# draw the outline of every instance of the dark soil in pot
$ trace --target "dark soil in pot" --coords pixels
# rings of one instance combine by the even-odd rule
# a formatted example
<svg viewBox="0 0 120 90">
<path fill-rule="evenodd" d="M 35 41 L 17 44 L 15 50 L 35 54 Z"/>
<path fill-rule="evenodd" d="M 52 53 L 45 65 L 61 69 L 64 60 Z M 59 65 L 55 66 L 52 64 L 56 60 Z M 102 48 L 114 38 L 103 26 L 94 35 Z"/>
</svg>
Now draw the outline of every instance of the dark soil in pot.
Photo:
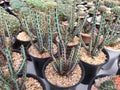
<svg viewBox="0 0 120 90">
<path fill-rule="evenodd" d="M 90 83 L 90 82 L 96 75 L 99 71 L 103 65 L 107 63 L 109 59 L 109 55 L 107 51 L 104 49 L 103 48 L 103 52 L 102 52 L 96 57 L 92 58 L 88 56 L 86 51 L 83 51 L 86 49 L 81 48 L 81 51 L 80 52 L 82 65 L 84 66 L 85 72 L 85 77 L 82 82 L 83 84 L 87 84 Z"/>
<path fill-rule="evenodd" d="M 37 75 L 43 78 L 42 70 L 43 68 L 44 63 L 46 62 L 51 58 L 48 52 L 45 52 L 41 54 L 39 52 L 36 48 L 31 45 L 28 47 L 28 51 L 27 51 L 31 58 L 33 62 L 35 69 Z M 53 46 L 53 53 L 55 56 L 56 58 L 57 54 L 57 47 L 54 43 Z"/>
<path fill-rule="evenodd" d="M 79 63 L 75 69 L 70 75 L 66 76 L 61 76 L 57 73 L 55 72 L 51 64 L 52 61 L 47 61 L 49 62 L 46 62 L 43 68 L 43 74 L 45 79 L 49 85 L 50 86 L 50 90 L 76 90 L 77 87 L 83 79 L 84 77 L 84 69 L 81 63 Z"/>
</svg>

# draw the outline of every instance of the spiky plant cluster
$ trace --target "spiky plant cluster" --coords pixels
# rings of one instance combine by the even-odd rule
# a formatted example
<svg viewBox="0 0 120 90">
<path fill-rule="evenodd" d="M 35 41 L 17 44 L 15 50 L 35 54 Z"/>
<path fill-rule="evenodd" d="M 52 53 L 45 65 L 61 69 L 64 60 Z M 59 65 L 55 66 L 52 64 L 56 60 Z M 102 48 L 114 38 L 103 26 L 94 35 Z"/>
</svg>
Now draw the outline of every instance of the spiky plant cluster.
<svg viewBox="0 0 120 90">
<path fill-rule="evenodd" d="M 96 1 L 96 6 L 94 12 L 94 14 L 92 20 L 93 24 L 92 22 L 91 36 L 90 41 L 88 46 L 86 45 L 82 39 L 81 34 L 79 34 L 80 39 L 85 49 L 88 51 L 89 55 L 94 56 L 98 55 L 103 49 L 106 44 L 111 42 L 111 40 L 115 39 L 113 38 L 118 38 L 120 35 L 116 33 L 120 30 L 119 27 L 119 20 L 120 16 L 118 16 L 114 24 L 113 23 L 112 17 L 111 15 L 111 19 L 110 23 L 106 22 L 108 23 L 106 24 L 105 17 L 105 13 L 102 13 L 102 15 L 99 29 L 97 35 L 95 35 L 96 21 L 95 23 L 96 19 L 96 14 L 98 10 L 99 4 L 99 0 Z M 101 38 L 103 35 L 103 40 L 101 40 Z M 106 25 L 106 27 L 104 26 Z"/>
<path fill-rule="evenodd" d="M 103 11 L 105 13 L 107 9 L 106 8 L 105 6 L 101 6 L 97 9 L 102 13 Z"/>
<path fill-rule="evenodd" d="M 71 19 L 71 15 L 75 18 L 77 18 L 77 13 L 75 13 L 77 10 L 80 15 L 82 13 L 79 13 L 80 10 L 79 8 L 79 11 L 78 11 L 77 6 L 78 5 L 81 3 L 81 0 L 58 0 L 57 2 L 58 6 L 57 6 L 59 14 L 59 20 L 62 21 L 69 21 Z M 73 22 L 74 22 L 74 21 L 73 20 Z"/>
<path fill-rule="evenodd" d="M 110 20 L 112 16 L 113 17 L 114 16 L 110 13 L 106 13 L 105 18 L 106 20 Z"/>
<path fill-rule="evenodd" d="M 26 2 L 30 7 L 34 7 L 36 9 L 45 11 L 45 10 L 56 7 L 57 5 L 57 3 L 53 0 L 43 1 L 45 0 L 26 0 Z"/>
<path fill-rule="evenodd" d="M 69 75 L 75 68 L 78 64 L 80 59 L 79 52 L 81 45 L 81 44 L 80 42 L 77 48 L 72 48 L 71 52 L 68 59 L 66 56 L 67 55 L 66 46 L 66 45 L 62 37 L 61 30 L 60 29 L 60 25 L 58 19 L 58 13 L 56 8 L 55 11 L 55 25 L 58 35 L 59 41 L 61 42 L 58 43 L 58 47 L 60 48 L 57 48 L 62 50 L 61 51 L 60 53 L 60 50 L 57 51 L 59 51 L 59 54 L 57 58 L 53 56 L 52 51 L 51 54 L 53 60 L 52 65 L 54 69 L 58 74 L 62 76 L 67 75 Z"/>
<path fill-rule="evenodd" d="M 106 33 L 103 34 L 104 37 L 103 38 L 107 39 L 104 41 L 106 45 L 108 45 L 115 44 L 113 45 L 119 44 L 119 40 L 118 42 L 113 42 L 116 40 L 119 38 L 120 38 L 120 32 L 119 34 L 120 30 L 120 25 L 119 21 L 120 17 L 119 15 L 113 24 L 111 19 L 110 23 L 107 23 L 106 29 Z"/>
<path fill-rule="evenodd" d="M 10 4 L 12 8 L 15 12 L 26 12 L 28 9 L 28 7 L 27 7 L 25 2 L 23 2 L 20 0 L 10 0 Z"/>
<path fill-rule="evenodd" d="M 112 10 L 113 14 L 116 14 L 114 15 L 119 16 L 120 14 L 120 7 L 114 7 Z"/>
<path fill-rule="evenodd" d="M 89 11 L 90 14 L 94 14 L 94 8 L 90 8 Z"/>
<path fill-rule="evenodd" d="M 10 23 L 8 19 L 7 21 L 6 15 L 5 17 L 4 13 L 2 9 L 0 9 L 0 13 L 1 19 L 0 17 L 2 28 L 1 26 L 1 31 L 0 32 L 1 32 L 0 36 L 2 36 L 1 40 L 2 38 L 1 42 L 2 41 L 4 45 L 2 46 L 5 46 L 6 44 L 13 45 L 13 44 L 15 41 L 14 36 L 12 34 L 13 30 L 11 30 L 12 24 L 11 26 L 11 21 Z M 1 48 L 5 49 L 3 47 Z M 6 40 L 9 39 L 11 40 Z M 7 37 L 7 38 L 6 39 L 6 37 Z"/>
<path fill-rule="evenodd" d="M 77 34 L 77 29 L 79 29 L 83 26 L 81 26 L 80 18 L 77 17 L 79 17 L 75 12 L 76 8 L 75 10 L 76 6 L 76 2 L 73 2 L 73 4 L 71 0 L 71 4 L 69 1 L 70 4 L 67 3 L 69 2 L 63 2 L 65 3 L 61 2 L 60 1 L 60 5 L 56 8 L 58 8 L 58 13 L 57 11 L 58 15 L 58 18 L 60 23 L 59 27 L 62 34 L 63 42 L 64 40 L 65 44 L 67 44 L 73 40 L 73 39 Z M 62 16 L 64 17 L 65 15 L 66 19 L 65 21 L 62 17 Z"/>
<path fill-rule="evenodd" d="M 53 45 L 52 40 L 52 33 L 53 29 L 51 23 L 52 23 L 51 18 L 52 18 L 51 15 L 50 11 L 48 11 L 48 15 L 45 15 L 45 16 L 41 14 L 37 13 L 39 12 L 33 11 L 35 12 L 30 12 L 33 16 L 31 19 L 33 25 L 32 25 L 34 28 L 34 32 L 32 32 L 34 33 L 30 32 L 30 30 L 27 18 L 23 18 L 25 19 L 25 25 L 28 35 L 30 35 L 31 40 L 31 44 L 41 53 L 46 52 L 48 49 L 48 51 L 52 49 L 52 43 Z M 32 39 L 33 39 L 34 36 L 36 40 L 36 43 L 34 43 Z"/>
<path fill-rule="evenodd" d="M 12 46 L 14 44 L 15 40 L 14 36 L 13 36 L 11 31 L 10 28 L 10 23 L 9 25 L 10 21 L 9 23 L 6 19 L 5 22 L 6 31 L 7 35 L 5 36 L 9 36 L 8 37 L 10 40 L 10 45 Z"/>
<path fill-rule="evenodd" d="M 104 5 L 110 8 L 112 8 L 116 6 L 116 3 L 112 0 L 104 0 Z"/>
<path fill-rule="evenodd" d="M 4 22 L 3 11 L 0 7 L 0 21 L 1 27 L 0 34 L 0 52 L 2 50 L 5 45 L 5 35 L 4 28 L 1 26 L 4 25 L 4 24 L 3 20 Z"/>
<path fill-rule="evenodd" d="M 104 82 L 100 85 L 99 89 L 100 87 L 100 90 L 117 90 L 114 85 L 114 81 L 112 80 L 108 80 Z"/>
<path fill-rule="evenodd" d="M 70 14 L 72 9 L 72 5 L 71 0 L 67 1 L 69 0 L 64 1 L 66 0 L 62 1 L 64 0 L 60 0 L 58 3 L 57 1 L 58 5 L 59 15 L 59 19 L 62 21 L 68 20 L 69 19 L 71 14 Z M 68 5 L 68 3 L 69 3 L 69 4 Z"/>
<path fill-rule="evenodd" d="M 21 48 L 21 52 L 23 57 L 23 61 L 22 61 L 21 65 L 17 71 L 15 71 L 13 66 L 12 63 L 12 58 L 11 51 L 9 46 L 6 46 L 6 57 L 7 61 L 6 64 L 9 71 L 9 74 L 4 75 L 3 72 L 4 72 L 2 68 L 0 66 L 0 83 L 1 81 L 0 85 L 0 89 L 5 90 L 13 90 L 11 89 L 16 90 L 24 90 L 25 89 L 24 84 L 23 80 L 24 81 L 26 77 L 26 58 L 25 51 L 23 45 Z M 17 82 L 18 75 L 23 68 L 23 70 L 22 74 L 23 74 L 22 78 L 22 82 L 21 83 Z"/>
</svg>

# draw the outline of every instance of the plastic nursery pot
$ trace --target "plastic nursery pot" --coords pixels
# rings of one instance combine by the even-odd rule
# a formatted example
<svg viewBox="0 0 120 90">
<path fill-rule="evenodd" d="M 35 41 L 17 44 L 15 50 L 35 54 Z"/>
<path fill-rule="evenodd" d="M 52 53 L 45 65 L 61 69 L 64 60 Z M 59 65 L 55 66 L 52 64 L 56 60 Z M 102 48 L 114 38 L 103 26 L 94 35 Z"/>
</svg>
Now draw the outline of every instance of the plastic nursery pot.
<svg viewBox="0 0 120 90">
<path fill-rule="evenodd" d="M 27 53 L 27 47 L 30 43 L 30 40 L 25 41 L 23 40 L 18 39 L 17 36 L 21 33 L 26 32 L 24 31 L 20 31 L 16 34 L 16 38 L 14 39 L 16 39 L 14 45 L 13 43 L 13 48 L 16 49 L 18 49 L 19 50 L 21 45 L 23 45 L 25 47 L 26 57 L 27 55 L 27 60 L 31 61 L 32 60 L 28 57 L 30 57 Z M 35 40 L 34 39 L 34 41 L 35 41 Z"/>
<path fill-rule="evenodd" d="M 50 90 L 76 90 L 76 89 L 79 85 L 83 79 L 84 77 L 84 68 L 82 64 L 81 63 L 80 61 L 79 65 L 80 66 L 82 70 L 82 74 L 81 78 L 78 83 L 72 86 L 68 87 L 60 87 L 56 85 L 54 85 L 48 81 L 45 75 L 45 70 L 47 65 L 53 61 L 51 60 L 50 60 L 46 62 L 43 67 L 43 75 L 46 82 L 49 86 Z M 54 79 L 54 76 L 53 77 Z M 57 81 L 57 80 L 56 79 L 56 81 Z"/>
<path fill-rule="evenodd" d="M 106 62 L 102 64 L 96 65 L 91 64 L 87 63 L 82 60 L 81 61 L 82 65 L 84 66 L 85 72 L 85 76 L 81 83 L 85 84 L 89 84 L 90 82 L 96 75 L 99 71 L 103 65 L 107 63 L 109 59 L 109 55 L 107 51 L 104 49 L 103 50 L 103 51 L 105 54 L 107 58 Z"/>
<path fill-rule="evenodd" d="M 27 53 L 30 57 L 34 65 L 35 70 L 36 74 L 42 78 L 43 78 L 43 75 L 42 70 L 45 63 L 46 62 L 52 57 L 42 58 L 36 57 L 30 54 L 29 55 L 29 50 L 28 50 L 31 45 L 30 43 L 27 48 Z M 57 53 L 53 56 L 57 57 Z"/>
<path fill-rule="evenodd" d="M 117 60 L 118 62 L 118 60 L 120 53 L 120 49 L 116 50 L 118 49 L 115 50 L 111 48 L 109 48 L 105 46 L 105 49 L 109 52 L 110 56 L 110 59 L 107 64 L 103 65 L 102 69 L 103 67 L 103 70 L 109 70 L 113 65 Z"/>
<path fill-rule="evenodd" d="M 41 90 L 47 90 L 46 87 L 46 86 L 43 80 L 37 76 L 33 74 L 28 73 L 27 72 L 26 77 L 30 78 L 29 77 L 34 79 L 38 81 L 42 87 L 43 89 Z M 20 74 L 19 73 L 18 78 L 22 77 L 22 74 Z M 35 88 L 33 89 L 35 90 Z"/>
<path fill-rule="evenodd" d="M 95 82 L 95 79 L 101 78 L 106 76 L 110 76 L 106 74 L 102 74 L 104 75 L 99 75 L 94 77 L 91 81 L 88 86 L 88 89 L 86 90 L 91 90 L 92 86 Z"/>
<path fill-rule="evenodd" d="M 22 44 L 24 47 L 28 47 L 27 46 L 30 42 L 30 40 L 27 41 L 18 39 L 17 37 L 21 32 L 21 34 L 25 31 L 20 31 L 16 34 L 15 39 L 16 39 L 14 45 L 13 43 L 13 48 L 18 49 L 19 49 Z"/>
<path fill-rule="evenodd" d="M 85 43 L 86 44 L 88 44 L 90 41 L 91 35 L 89 34 L 81 33 L 82 39 Z"/>
<path fill-rule="evenodd" d="M 118 70 L 116 74 L 119 75 L 120 75 L 120 56 L 119 54 L 118 61 Z"/>
</svg>

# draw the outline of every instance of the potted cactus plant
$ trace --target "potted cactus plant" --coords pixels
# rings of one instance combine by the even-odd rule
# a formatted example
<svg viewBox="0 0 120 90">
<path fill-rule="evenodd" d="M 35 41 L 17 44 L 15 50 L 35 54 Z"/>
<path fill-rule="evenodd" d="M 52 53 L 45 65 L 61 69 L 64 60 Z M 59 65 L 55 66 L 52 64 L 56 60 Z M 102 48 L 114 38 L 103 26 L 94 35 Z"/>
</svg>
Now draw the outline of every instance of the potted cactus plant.
<svg viewBox="0 0 120 90">
<path fill-rule="evenodd" d="M 41 79 L 37 77 L 34 75 L 26 73 L 27 71 L 26 64 L 26 60 L 25 62 L 26 58 L 25 51 L 23 46 L 22 45 L 21 51 L 24 58 L 23 59 L 24 62 L 22 63 L 20 69 L 19 67 L 18 71 L 15 71 L 11 58 L 10 53 L 8 45 L 6 49 L 7 66 L 6 68 L 8 69 L 8 73 L 6 73 L 5 75 L 4 70 L 1 66 L 0 69 L 0 84 L 1 82 L 0 87 L 0 89 L 3 90 L 5 89 L 6 90 L 6 89 L 11 90 L 26 90 L 33 89 L 42 90 L 46 90 L 44 85 Z M 20 74 L 20 72 L 21 68 L 22 70 Z"/>
<path fill-rule="evenodd" d="M 109 35 L 108 36 L 109 39 L 107 39 L 108 43 L 107 41 L 106 48 L 107 48 L 111 50 L 112 50 L 113 47 L 113 52 L 115 50 L 119 50 L 120 49 L 119 45 L 120 47 L 120 29 L 119 31 L 120 27 L 119 28 L 120 23 L 119 22 L 120 16 L 118 16 L 115 21 L 116 22 L 112 22 L 112 21 L 109 23 L 108 23 L 110 27 L 110 29 L 111 29 L 109 33 L 111 34 Z"/>
<path fill-rule="evenodd" d="M 50 86 L 50 90 L 67 90 L 69 89 L 76 90 L 76 88 L 82 80 L 84 75 L 84 71 L 82 65 L 79 61 L 80 60 L 79 51 L 81 47 L 81 43 L 79 42 L 76 48 L 74 46 L 72 49 L 69 56 L 67 58 L 67 51 L 68 53 L 66 46 L 66 45 L 62 37 L 62 35 L 60 31 L 58 19 L 58 16 L 57 9 L 55 9 L 55 24 L 58 35 L 59 40 L 58 47 L 59 45 L 58 52 L 58 57 L 54 57 L 54 56 L 51 49 L 50 54 L 52 56 L 51 61 L 46 62 L 43 69 L 43 74 L 45 79 L 48 83 Z"/>
<path fill-rule="evenodd" d="M 115 7 L 111 9 L 113 10 L 111 10 L 115 16 L 119 16 L 120 14 L 120 7 L 118 6 Z"/>
<path fill-rule="evenodd" d="M 4 59 L 1 55 L 1 62 L 2 64 L 3 62 L 3 66 L 1 63 L 1 70 L 2 68 L 3 72 L 4 75 L 9 74 L 9 69 L 7 67 L 7 61 L 11 62 L 12 67 L 15 72 L 20 73 L 22 72 L 22 68 L 24 64 L 26 61 L 25 52 L 23 52 L 24 50 L 22 46 L 23 51 L 21 51 L 21 53 L 17 51 L 12 51 L 10 50 L 10 46 L 7 45 L 4 53 Z M 23 54 L 24 54 L 24 55 L 23 56 Z"/>
<path fill-rule="evenodd" d="M 46 51 L 50 51 L 51 49 L 53 50 L 53 54 L 56 55 L 57 53 L 57 47 L 52 41 L 52 32 L 53 30 L 51 22 L 51 17 L 50 10 L 48 14 L 49 15 L 43 16 L 36 12 L 34 13 L 35 17 L 34 19 L 35 21 L 34 25 L 35 29 L 33 33 L 34 36 L 35 34 L 36 38 L 35 37 L 36 41 L 34 43 L 32 40 L 30 41 L 31 43 L 28 47 L 28 53 L 33 61 L 37 75 L 41 76 L 42 78 L 42 68 L 45 62 L 51 57 L 49 53 Z M 30 38 L 33 38 L 32 37 L 32 35 L 30 33 L 29 28 L 27 22 L 25 22 L 26 26 L 26 28 L 30 36 Z"/>
<path fill-rule="evenodd" d="M 120 81 L 120 76 L 118 75 L 98 75 L 100 76 L 96 76 L 90 83 L 88 87 L 88 90 L 106 90 L 104 89 L 111 90 L 119 90 L 120 89 L 119 85 Z"/>
<path fill-rule="evenodd" d="M 82 83 L 87 84 L 91 81 L 94 76 L 96 76 L 97 72 L 99 71 L 102 66 L 103 65 L 108 62 L 109 58 L 108 52 L 104 49 L 105 44 L 107 43 L 106 39 L 108 39 L 107 36 L 108 34 L 109 36 L 110 29 L 108 28 L 106 28 L 106 33 L 104 29 L 105 23 L 105 13 L 102 14 L 100 25 L 97 35 L 95 35 L 96 21 L 96 10 L 94 11 L 93 20 L 91 34 L 91 36 L 89 44 L 87 46 L 85 43 L 82 39 L 82 35 L 79 33 L 80 40 L 83 46 L 80 51 L 81 59 L 81 61 L 83 65 L 85 68 L 85 77 L 83 81 L 82 82 Z M 99 0 L 97 0 L 96 3 L 96 5 L 99 5 Z M 101 40 L 101 37 L 103 34 L 104 36 L 103 40 Z"/>
<path fill-rule="evenodd" d="M 118 33 L 119 29 L 118 25 L 119 27 L 119 16 L 116 20 L 114 24 L 112 22 L 113 22 L 112 18 L 110 22 L 112 23 L 110 25 L 110 23 L 105 21 L 105 13 L 102 13 L 102 15 L 99 29 L 96 37 L 95 34 L 95 30 L 96 26 L 95 23 L 96 25 L 95 21 L 96 17 L 94 16 L 96 15 L 94 12 L 92 27 L 91 34 L 91 38 L 89 43 L 88 46 L 86 45 L 82 39 L 82 35 L 79 34 L 81 42 L 82 42 L 83 48 L 81 48 L 81 52 L 80 53 L 81 57 L 81 61 L 85 68 L 86 73 L 85 74 L 85 78 L 82 83 L 86 84 L 90 82 L 92 79 L 97 73 L 103 65 L 105 65 L 106 62 L 106 65 L 110 62 L 109 57 L 109 56 L 108 52 L 104 49 L 105 45 L 107 45 L 107 43 L 112 42 L 110 41 L 114 39 L 112 38 L 117 38 L 115 37 L 119 38 L 119 34 Z M 96 2 L 96 6 L 99 2 L 99 0 L 97 0 Z M 99 56 L 103 58 L 100 59 L 100 57 L 97 61 L 97 59 Z M 113 26 L 114 25 L 114 29 L 112 28 Z M 105 69 L 104 66 L 103 69 Z M 112 33 L 110 32 L 113 31 Z M 100 38 L 103 37 L 102 39 Z M 85 53 L 84 51 L 85 49 Z M 85 58 L 86 56 L 86 60 Z M 90 59 L 91 57 L 91 61 Z M 95 63 L 96 62 L 98 63 Z"/>
<path fill-rule="evenodd" d="M 61 11 L 60 13 L 60 9 L 59 8 L 61 7 L 56 8 L 58 9 L 58 12 L 54 15 L 58 14 L 58 18 L 56 19 L 55 20 L 55 24 L 56 22 L 56 20 L 59 19 L 59 26 L 58 26 L 60 30 L 62 37 L 63 40 L 66 45 L 66 48 L 68 52 L 67 53 L 69 57 L 70 52 L 72 47 L 76 47 L 78 45 L 79 41 L 79 39 L 77 35 L 77 30 L 81 28 L 82 28 L 82 20 L 81 22 L 80 18 L 77 18 L 80 16 L 77 15 L 75 9 L 76 11 L 75 6 L 76 8 L 76 2 L 72 2 L 74 3 L 71 3 L 67 6 L 65 7 L 67 8 L 66 11 L 69 7 L 69 12 L 65 11 L 67 12 L 63 11 L 64 12 Z M 66 21 L 61 21 L 59 17 L 61 13 L 62 13 L 66 15 L 68 18 L 68 20 Z M 56 39 L 56 43 L 60 43 L 60 41 L 58 35 L 57 35 Z M 65 5 L 67 5 L 68 4 L 64 2 Z M 56 18 L 56 16 L 54 17 Z"/>
<path fill-rule="evenodd" d="M 1 36 L 0 41 L 0 48 L 1 56 L 2 60 L 1 58 L 1 63 L 3 63 L 4 65 L 1 64 L 1 68 L 5 69 L 4 70 L 5 75 L 7 72 L 8 74 L 8 71 L 6 63 L 8 59 L 7 59 L 6 55 L 6 51 L 4 50 L 6 50 L 6 46 L 7 48 L 8 49 L 8 46 L 9 48 L 8 52 L 9 51 L 9 58 L 10 57 L 12 61 L 11 61 L 13 66 L 14 66 L 15 71 L 16 71 L 19 69 L 19 72 L 22 70 L 20 69 L 19 68 L 21 68 L 23 63 L 27 60 L 24 61 L 23 58 L 22 53 L 20 51 L 14 50 L 13 50 L 12 46 L 14 42 L 14 37 L 12 35 L 10 30 L 9 29 L 8 21 L 4 18 L 4 22 L 1 22 L 4 24 L 2 25 L 6 27 L 1 28 L 1 34 L 0 38 Z"/>
</svg>

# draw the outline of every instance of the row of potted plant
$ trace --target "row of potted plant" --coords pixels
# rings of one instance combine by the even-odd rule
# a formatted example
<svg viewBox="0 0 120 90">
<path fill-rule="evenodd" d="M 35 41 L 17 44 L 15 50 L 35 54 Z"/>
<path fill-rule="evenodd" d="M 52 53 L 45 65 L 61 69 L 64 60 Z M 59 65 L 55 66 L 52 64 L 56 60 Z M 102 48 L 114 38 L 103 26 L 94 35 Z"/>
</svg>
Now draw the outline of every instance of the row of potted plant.
<svg viewBox="0 0 120 90">
<path fill-rule="evenodd" d="M 92 21 L 91 31 L 90 32 L 91 36 L 87 44 L 85 42 L 83 39 L 81 32 L 86 22 L 87 14 L 84 20 L 83 18 L 83 22 L 79 19 L 77 20 L 74 12 L 76 4 L 77 3 L 69 3 L 71 7 L 68 9 L 72 9 L 71 10 L 68 21 L 62 22 L 59 17 L 60 13 L 59 9 L 56 5 L 54 8 L 50 8 L 45 11 L 47 12 L 41 12 L 41 13 L 36 10 L 30 10 L 29 13 L 29 19 L 23 12 L 23 28 L 16 37 L 17 40 L 24 42 L 24 40 L 27 41 L 27 44 L 22 43 L 26 48 L 25 47 L 26 53 L 29 57 L 30 56 L 33 62 L 38 76 L 39 76 L 45 79 L 51 87 L 49 88 L 52 90 L 59 90 L 64 89 L 62 90 L 67 90 L 72 87 L 72 90 L 75 90 L 77 85 L 81 82 L 85 84 L 88 84 L 96 75 L 103 65 L 109 61 L 109 56 L 108 52 L 104 49 L 104 46 L 110 43 L 111 43 L 112 40 L 119 39 L 120 34 L 119 31 L 119 15 L 117 18 L 114 23 L 111 19 L 110 23 L 105 21 L 105 15 L 107 15 L 103 12 L 101 16 L 100 27 L 99 25 L 98 31 L 99 32 L 95 33 L 96 29 L 96 18 L 99 6 L 99 0 L 96 0 L 96 2 L 93 16 Z M 9 31 L 9 26 L 5 23 L 9 38 L 13 41 Z M 21 40 L 22 36 L 25 39 Z M 63 4 L 67 5 L 64 1 Z M 27 39 L 25 36 L 27 33 Z M 53 38 L 54 36 L 52 35 L 55 35 L 55 39 Z M 23 35 L 20 34 L 23 33 Z M 16 46 L 16 44 L 13 45 Z M 120 43 L 116 44 L 117 45 Z"/>
</svg>

